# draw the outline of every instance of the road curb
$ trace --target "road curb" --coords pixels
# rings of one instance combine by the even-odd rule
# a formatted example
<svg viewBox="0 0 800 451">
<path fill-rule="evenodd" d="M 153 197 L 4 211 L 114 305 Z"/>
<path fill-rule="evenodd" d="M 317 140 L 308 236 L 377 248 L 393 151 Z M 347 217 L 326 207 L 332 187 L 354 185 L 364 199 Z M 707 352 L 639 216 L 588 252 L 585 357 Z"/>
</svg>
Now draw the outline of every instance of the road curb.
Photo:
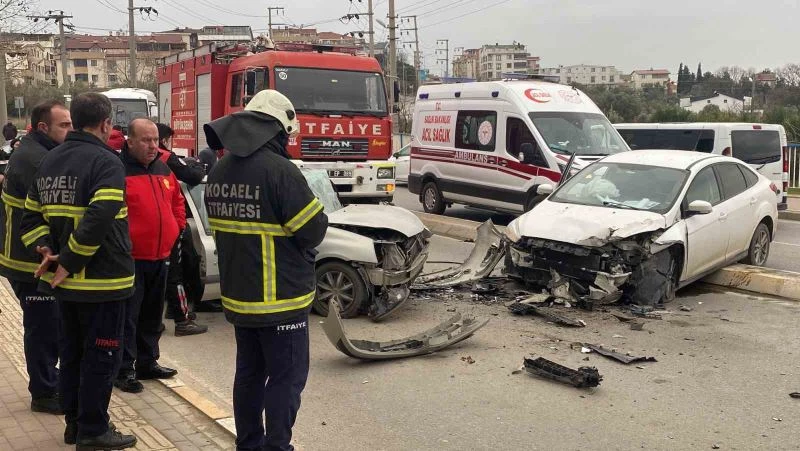
<svg viewBox="0 0 800 451">
<path fill-rule="evenodd" d="M 219 425 L 225 430 L 234 438 L 236 438 L 236 432 L 233 414 L 206 398 L 177 378 L 172 379 L 158 379 L 159 382 L 204 415 Z"/>
<path fill-rule="evenodd" d="M 778 214 L 779 219 L 791 220 L 796 221 L 800 221 L 800 211 L 785 210 L 783 211 L 779 211 Z"/>
<path fill-rule="evenodd" d="M 781 297 L 800 302 L 800 273 L 752 266 L 740 264 L 735 264 L 722 269 L 704 278 L 703 282 L 716 285 L 748 291 L 766 295 Z M 480 224 L 474 221 L 429 214 L 418 212 L 414 212 L 432 233 L 464 241 L 474 241 L 477 233 L 477 228 Z M 788 212 L 798 215 L 800 221 L 800 212 Z M 502 232 L 505 228 L 498 227 Z"/>
</svg>

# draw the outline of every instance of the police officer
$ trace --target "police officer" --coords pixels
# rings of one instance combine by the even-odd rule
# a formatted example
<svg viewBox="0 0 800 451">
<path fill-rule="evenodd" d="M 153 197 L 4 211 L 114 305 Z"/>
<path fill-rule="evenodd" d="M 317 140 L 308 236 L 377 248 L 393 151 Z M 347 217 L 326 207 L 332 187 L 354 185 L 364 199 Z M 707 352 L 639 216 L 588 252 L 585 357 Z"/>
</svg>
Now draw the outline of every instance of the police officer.
<svg viewBox="0 0 800 451">
<path fill-rule="evenodd" d="M 77 443 L 77 450 L 123 449 L 135 446 L 136 438 L 132 435 L 122 435 L 109 425 L 108 407 L 114 375 L 120 364 L 126 301 L 133 295 L 134 269 L 124 196 L 125 171 L 117 153 L 105 144 L 111 132 L 111 104 L 107 97 L 96 93 L 86 93 L 73 98 L 70 111 L 75 130 L 68 133 L 65 142 L 48 153 L 41 163 L 25 202 L 25 209 L 20 230 L 22 241 L 29 250 L 36 250 L 43 258 L 35 274 L 45 286 L 52 288 L 59 305 L 61 335 L 59 339 L 60 373 L 60 394 L 66 418 L 65 443 Z"/>
<path fill-rule="evenodd" d="M 58 100 L 49 100 L 36 105 L 32 110 L 31 119 L 34 129 L 22 138 L 20 147 L 13 153 L 6 171 L 6 179 L 3 186 L 0 210 L 0 274 L 9 280 L 23 311 L 24 349 L 28 374 L 30 379 L 28 388 L 32 398 L 31 407 L 32 411 L 56 414 L 62 414 L 58 392 L 58 316 L 57 303 L 52 294 L 39 292 L 34 274 L 40 261 L 36 253 L 28 252 L 20 238 L 20 225 L 23 215 L 25 198 L 40 164 L 48 152 L 64 141 L 72 126 L 69 110 Z"/>
<path fill-rule="evenodd" d="M 238 450 L 291 450 L 291 432 L 300 404 L 300 396 L 305 386 L 309 368 L 308 312 L 315 293 L 314 249 L 324 238 L 328 221 L 321 204 L 314 196 L 301 172 L 289 159 L 285 149 L 289 138 L 300 130 L 292 104 L 286 97 L 274 90 L 264 90 L 256 94 L 243 111 L 216 120 L 204 126 L 207 141 L 213 149 L 225 148 L 226 154 L 214 167 L 207 180 L 205 202 L 218 250 L 222 299 L 226 319 L 234 325 L 237 348 L 233 401 Z"/>
</svg>

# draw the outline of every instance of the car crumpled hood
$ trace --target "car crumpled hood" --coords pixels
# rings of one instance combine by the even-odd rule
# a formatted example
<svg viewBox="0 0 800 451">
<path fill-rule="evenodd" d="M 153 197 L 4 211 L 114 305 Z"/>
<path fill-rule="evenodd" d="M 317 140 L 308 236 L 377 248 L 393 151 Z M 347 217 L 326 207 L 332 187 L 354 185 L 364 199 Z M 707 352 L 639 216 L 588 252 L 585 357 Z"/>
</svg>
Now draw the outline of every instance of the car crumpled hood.
<svg viewBox="0 0 800 451">
<path fill-rule="evenodd" d="M 666 225 L 666 218 L 659 213 L 552 202 L 545 200 L 529 212 L 512 221 L 508 226 L 508 236 L 537 238 L 593 247 L 597 247 L 641 233 L 664 229 Z"/>
<path fill-rule="evenodd" d="M 403 208 L 387 205 L 371 205 L 353 204 L 328 214 L 329 225 L 344 225 L 369 227 L 378 229 L 382 228 L 396 231 L 409 238 L 420 233 L 426 228 L 416 215 Z"/>
</svg>

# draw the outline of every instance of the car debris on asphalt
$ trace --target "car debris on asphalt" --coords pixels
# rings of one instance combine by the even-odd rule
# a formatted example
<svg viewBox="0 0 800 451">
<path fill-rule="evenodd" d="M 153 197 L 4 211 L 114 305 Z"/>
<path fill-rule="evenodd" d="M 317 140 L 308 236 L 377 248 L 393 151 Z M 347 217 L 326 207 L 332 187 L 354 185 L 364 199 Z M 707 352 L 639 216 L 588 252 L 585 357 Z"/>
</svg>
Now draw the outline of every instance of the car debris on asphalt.
<svg viewBox="0 0 800 451">
<path fill-rule="evenodd" d="M 579 388 L 583 388 L 598 387 L 603 378 L 595 367 L 581 367 L 576 370 L 558 364 L 542 357 L 535 358 L 537 359 L 525 358 L 524 361 L 525 370 L 532 374 L 567 384 Z"/>
<path fill-rule="evenodd" d="M 338 301 L 330 301 L 328 317 L 322 325 L 328 339 L 339 351 L 351 357 L 364 360 L 383 360 L 417 356 L 433 353 L 469 338 L 477 331 L 487 324 L 489 320 L 463 315 L 459 313 L 435 327 L 415 335 L 395 340 L 381 342 L 348 338 L 341 320 Z"/>
<path fill-rule="evenodd" d="M 609 358 L 613 359 L 625 364 L 641 362 L 657 362 L 656 358 L 643 356 L 633 356 L 629 354 L 622 354 L 615 351 L 607 349 L 600 345 L 585 343 L 582 346 Z"/>
<path fill-rule="evenodd" d="M 541 316 L 549 321 L 560 325 L 572 327 L 585 327 L 586 323 L 582 320 L 578 320 L 562 315 L 556 313 L 547 308 L 542 307 L 538 307 L 534 305 L 517 302 L 508 305 L 508 309 L 514 314 L 519 315 L 530 315 Z"/>
<path fill-rule="evenodd" d="M 789 394 L 789 396 L 796 399 L 800 399 L 800 392 L 793 392 Z"/>
</svg>

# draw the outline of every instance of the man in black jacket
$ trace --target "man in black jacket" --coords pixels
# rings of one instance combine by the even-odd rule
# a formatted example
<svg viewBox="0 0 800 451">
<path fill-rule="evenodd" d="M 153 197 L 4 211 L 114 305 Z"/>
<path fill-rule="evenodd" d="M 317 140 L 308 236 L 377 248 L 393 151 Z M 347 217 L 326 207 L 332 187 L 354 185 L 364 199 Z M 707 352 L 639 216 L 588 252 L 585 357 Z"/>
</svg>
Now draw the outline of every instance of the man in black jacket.
<svg viewBox="0 0 800 451">
<path fill-rule="evenodd" d="M 69 132 L 64 143 L 49 152 L 42 162 L 27 197 L 20 231 L 23 244 L 43 257 L 35 276 L 41 279 L 40 285 L 51 288 L 58 302 L 61 332 L 59 339 L 60 375 L 60 394 L 66 422 L 64 437 L 66 444 L 77 443 L 79 449 L 123 449 L 135 446 L 137 439 L 132 435 L 122 435 L 109 425 L 108 409 L 114 376 L 121 363 L 125 305 L 134 292 L 134 269 L 125 203 L 125 170 L 116 152 L 106 145 L 112 126 L 110 100 L 102 94 L 86 93 L 77 96 L 72 102 L 70 112 L 76 131 Z"/>
<path fill-rule="evenodd" d="M 307 378 L 309 366 L 308 312 L 315 295 L 315 248 L 324 238 L 328 222 L 321 203 L 313 194 L 301 172 L 289 159 L 285 149 L 290 136 L 300 131 L 293 105 L 285 96 L 273 90 L 263 90 L 255 95 L 244 111 L 221 118 L 203 126 L 208 142 L 213 149 L 226 148 L 226 154 L 215 166 L 207 180 L 205 202 L 218 251 L 222 300 L 227 320 L 234 325 L 237 348 L 233 401 L 237 438 L 237 450 L 292 450 L 291 433 Z"/>
<path fill-rule="evenodd" d="M 24 350 L 29 380 L 28 388 L 32 398 L 31 407 L 32 411 L 56 414 L 62 414 L 58 392 L 58 312 L 56 300 L 51 294 L 39 292 L 34 274 L 40 261 L 36 254 L 27 251 L 20 237 L 20 228 L 26 196 L 41 162 L 50 150 L 63 143 L 72 126 L 69 110 L 58 100 L 49 100 L 36 105 L 31 112 L 32 131 L 22 138 L 20 147 L 12 154 L 6 172 L 6 179 L 3 185 L 0 212 L 0 274 L 8 279 L 23 310 Z"/>
</svg>

